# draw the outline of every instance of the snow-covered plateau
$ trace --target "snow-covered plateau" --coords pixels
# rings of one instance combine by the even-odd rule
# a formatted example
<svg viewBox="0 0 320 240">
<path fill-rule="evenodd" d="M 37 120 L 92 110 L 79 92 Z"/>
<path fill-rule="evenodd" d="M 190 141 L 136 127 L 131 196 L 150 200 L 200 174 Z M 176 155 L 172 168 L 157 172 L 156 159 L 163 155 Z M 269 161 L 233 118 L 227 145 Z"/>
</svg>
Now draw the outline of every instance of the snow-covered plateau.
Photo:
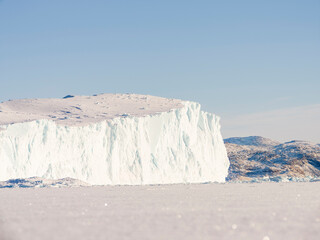
<svg viewBox="0 0 320 240">
<path fill-rule="evenodd" d="M 89 97 L 85 96 L 69 96 L 63 99 L 30 99 L 14 100 L 0 103 L 0 181 L 19 178 L 39 177 L 49 179 L 73 178 L 92 184 L 111 185 L 126 184 L 130 185 L 151 184 L 218 182 L 224 182 L 228 172 L 229 162 L 225 146 L 220 131 L 219 117 L 201 110 L 200 104 L 180 100 L 133 94 L 102 94 Z"/>
</svg>

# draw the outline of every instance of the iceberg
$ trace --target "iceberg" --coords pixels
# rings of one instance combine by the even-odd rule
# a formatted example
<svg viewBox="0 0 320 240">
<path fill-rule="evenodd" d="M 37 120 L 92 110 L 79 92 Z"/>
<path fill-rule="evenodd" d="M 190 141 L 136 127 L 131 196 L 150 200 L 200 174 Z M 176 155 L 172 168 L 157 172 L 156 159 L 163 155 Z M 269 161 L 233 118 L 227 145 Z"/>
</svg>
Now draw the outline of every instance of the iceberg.
<svg viewBox="0 0 320 240">
<path fill-rule="evenodd" d="M 60 107 L 68 118 L 62 118 L 54 115 L 58 111 L 34 105 L 27 115 L 26 110 L 21 110 L 22 100 L 15 103 L 7 102 L 0 104 L 0 115 L 6 120 L 0 121 L 0 181 L 17 178 L 41 177 L 47 179 L 74 178 L 94 185 L 125 185 L 224 182 L 228 173 L 229 161 L 224 143 L 220 131 L 219 117 L 211 113 L 202 111 L 199 103 L 184 101 L 177 101 L 172 105 L 158 109 L 152 112 L 153 106 L 144 98 L 145 105 L 136 103 L 135 109 L 130 112 L 130 103 L 120 111 L 114 111 L 109 118 L 93 114 L 90 121 L 77 121 L 87 114 L 89 118 L 91 113 L 76 114 L 68 108 L 72 106 L 75 112 L 87 105 L 78 100 L 81 104 L 75 105 L 77 97 L 60 100 L 64 101 Z M 128 103 L 134 99 L 144 99 L 143 95 L 129 95 L 123 98 Z M 156 101 L 158 108 L 166 103 Z M 51 106 L 60 106 L 49 99 Z M 18 113 L 19 122 L 14 122 L 14 118 Z M 106 101 L 114 107 L 117 102 Z M 40 109 L 48 115 L 40 116 Z"/>
</svg>

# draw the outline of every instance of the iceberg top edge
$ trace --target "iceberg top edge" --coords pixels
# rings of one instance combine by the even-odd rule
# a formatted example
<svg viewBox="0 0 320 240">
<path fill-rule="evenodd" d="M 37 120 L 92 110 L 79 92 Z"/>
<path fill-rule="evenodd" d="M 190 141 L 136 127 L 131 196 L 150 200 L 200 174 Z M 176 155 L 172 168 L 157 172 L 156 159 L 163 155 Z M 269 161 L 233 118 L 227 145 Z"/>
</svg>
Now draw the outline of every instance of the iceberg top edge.
<svg viewBox="0 0 320 240">
<path fill-rule="evenodd" d="M 179 99 L 171 99 L 147 95 L 131 94 L 101 94 L 92 96 L 72 96 L 67 98 L 57 99 L 24 99 L 12 100 L 0 103 L 0 131 L 4 130 L 4 126 L 20 123 L 39 121 L 43 120 L 50 121 L 62 126 L 84 126 L 117 119 L 126 118 L 147 117 L 166 113 L 172 111 L 191 108 L 193 109 L 197 108 L 200 110 L 201 106 L 199 103 L 190 101 L 183 101 Z M 219 117 L 212 114 L 216 118 L 219 122 Z"/>
</svg>

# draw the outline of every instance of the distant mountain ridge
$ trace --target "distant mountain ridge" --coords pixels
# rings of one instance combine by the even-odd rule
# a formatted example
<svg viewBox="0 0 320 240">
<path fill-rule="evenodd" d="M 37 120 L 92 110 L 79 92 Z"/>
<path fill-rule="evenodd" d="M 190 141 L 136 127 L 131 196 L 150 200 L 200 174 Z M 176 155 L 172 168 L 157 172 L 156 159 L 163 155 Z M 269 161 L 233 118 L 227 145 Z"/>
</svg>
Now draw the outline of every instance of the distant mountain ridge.
<svg viewBox="0 0 320 240">
<path fill-rule="evenodd" d="M 273 181 L 303 181 L 320 179 L 320 144 L 317 144 L 305 141 L 295 140 L 288 142 L 282 143 L 266 138 L 258 136 L 252 136 L 248 137 L 237 137 L 224 139 L 230 162 L 229 174 L 227 180 L 230 181 Z"/>
</svg>

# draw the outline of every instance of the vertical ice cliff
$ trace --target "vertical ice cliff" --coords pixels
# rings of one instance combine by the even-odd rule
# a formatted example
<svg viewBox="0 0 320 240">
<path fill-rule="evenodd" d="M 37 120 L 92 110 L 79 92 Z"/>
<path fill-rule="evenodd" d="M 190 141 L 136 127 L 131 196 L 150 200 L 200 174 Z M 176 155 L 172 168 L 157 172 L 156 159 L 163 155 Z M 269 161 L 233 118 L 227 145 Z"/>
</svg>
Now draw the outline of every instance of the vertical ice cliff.
<svg viewBox="0 0 320 240">
<path fill-rule="evenodd" d="M 64 126 L 48 119 L 2 125 L 0 133 L 0 180 L 6 180 L 12 178 L 23 178 L 35 176 L 55 179 L 67 177 L 72 177 L 93 184 L 128 184 L 132 185 L 143 184 L 187 183 L 206 182 L 224 182 L 228 172 L 229 162 L 223 140 L 220 131 L 219 118 L 213 114 L 201 111 L 200 104 L 191 102 L 182 102 L 184 106 L 170 111 L 138 117 L 132 116 L 114 118 L 82 126 Z"/>
</svg>

